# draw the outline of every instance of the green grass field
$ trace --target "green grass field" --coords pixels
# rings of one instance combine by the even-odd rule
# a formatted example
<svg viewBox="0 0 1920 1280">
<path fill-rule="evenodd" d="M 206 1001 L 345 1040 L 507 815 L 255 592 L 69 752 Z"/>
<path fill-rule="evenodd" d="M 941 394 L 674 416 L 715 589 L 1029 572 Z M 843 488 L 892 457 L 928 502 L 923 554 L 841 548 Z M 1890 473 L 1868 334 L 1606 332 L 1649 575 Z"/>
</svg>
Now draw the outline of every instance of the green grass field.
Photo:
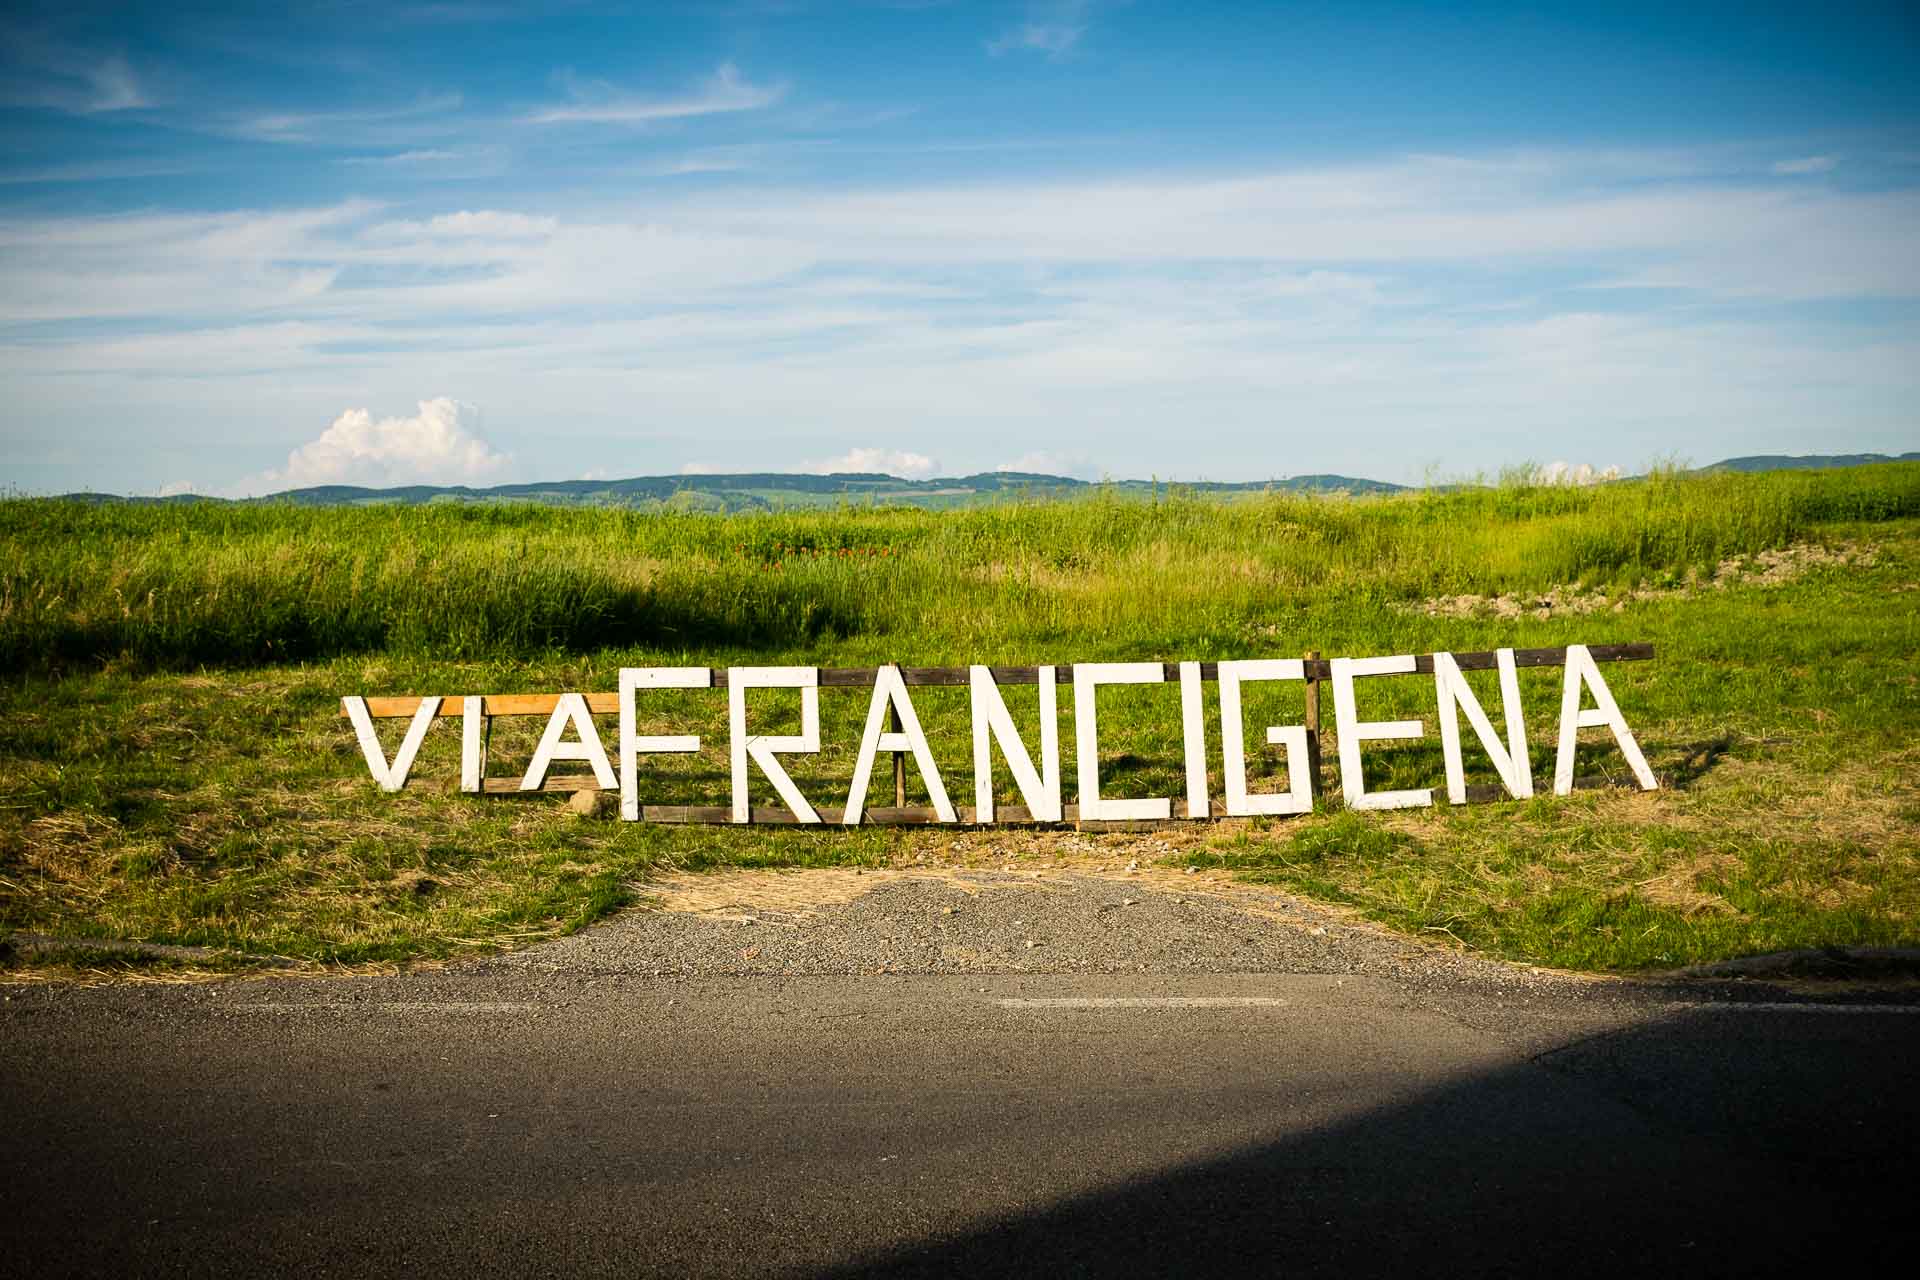
<svg viewBox="0 0 1920 1280">
<path fill-rule="evenodd" d="M 1340 812 L 1336 779 L 1312 818 L 1181 826 L 1166 856 L 1284 885 L 1418 935 L 1532 963 L 1612 971 L 1655 969 L 1789 947 L 1920 942 L 1920 798 L 1913 781 L 1920 714 L 1920 463 L 1833 471 L 1653 478 L 1584 490 L 1506 487 L 1378 498 L 1096 498 L 943 512 L 883 508 L 735 516 L 514 507 L 316 508 L 0 503 L 0 928 L 215 946 L 321 962 L 383 962 L 491 951 L 575 928 L 621 906 L 657 868 L 895 862 L 976 856 L 985 839 L 937 831 L 678 828 L 579 820 L 555 801 L 465 797 L 440 788 L 457 774 L 458 722 L 436 726 L 404 794 L 378 792 L 338 711 L 339 695 L 611 690 L 621 665 L 928 665 L 1360 655 L 1646 640 L 1660 657 L 1604 669 L 1654 768 L 1675 785 L 1651 795 L 1625 789 L 1377 815 Z M 1182 794 L 1177 686 L 1102 692 L 1102 775 L 1113 795 Z M 645 784 L 653 803 L 727 802 L 725 695 L 692 691 L 649 697 L 645 731 L 701 733 L 708 751 L 662 763 Z M 1368 747 L 1369 787 L 1442 787 L 1431 678 L 1369 681 L 1363 717 L 1424 717 L 1427 738 Z M 821 755 L 788 760 L 816 804 L 844 803 L 866 692 L 825 690 Z M 923 690 L 914 698 L 957 803 L 973 791 L 965 691 Z M 1301 690 L 1262 685 L 1246 706 L 1256 786 L 1274 787 L 1277 749 L 1259 748 L 1258 725 L 1299 721 Z M 1521 673 L 1538 786 L 1551 775 L 1559 671 Z M 502 720 L 493 737 L 494 773 L 518 774 L 542 725 Z M 1603 731 L 1585 732 L 1580 773 L 1626 774 Z M 1007 835 L 995 857 L 1056 857 L 1066 836 Z M 779 732 L 797 704 L 771 692 L 753 700 L 755 722 Z M 1072 696 L 1061 691 L 1063 771 L 1073 798 Z M 1469 783 L 1495 781 L 1468 733 Z M 1035 695 L 1014 689 L 1007 700 L 1030 732 Z M 869 800 L 891 799 L 884 768 Z"/>
</svg>

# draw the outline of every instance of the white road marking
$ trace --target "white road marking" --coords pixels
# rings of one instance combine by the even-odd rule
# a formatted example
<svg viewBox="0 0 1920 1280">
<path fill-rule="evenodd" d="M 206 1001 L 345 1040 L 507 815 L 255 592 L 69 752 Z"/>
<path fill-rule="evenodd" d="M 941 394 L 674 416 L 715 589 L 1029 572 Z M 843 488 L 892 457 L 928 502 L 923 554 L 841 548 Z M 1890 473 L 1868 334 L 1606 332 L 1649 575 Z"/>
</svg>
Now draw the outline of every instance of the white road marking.
<svg viewBox="0 0 1920 1280">
<path fill-rule="evenodd" d="M 1267 997 L 1063 997 L 1059 998 L 1006 998 L 994 1002 L 1003 1009 L 1080 1009 L 1141 1008 L 1168 1009 L 1204 1008 L 1280 1007 L 1288 1003 L 1282 999 Z"/>
</svg>

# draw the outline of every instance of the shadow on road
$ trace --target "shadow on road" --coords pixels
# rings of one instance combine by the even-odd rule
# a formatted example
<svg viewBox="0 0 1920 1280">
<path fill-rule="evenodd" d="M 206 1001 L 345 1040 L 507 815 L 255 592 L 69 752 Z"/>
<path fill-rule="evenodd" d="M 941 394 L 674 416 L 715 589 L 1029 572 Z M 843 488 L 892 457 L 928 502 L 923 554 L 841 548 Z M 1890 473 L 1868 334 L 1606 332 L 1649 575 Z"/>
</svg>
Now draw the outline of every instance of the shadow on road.
<svg viewBox="0 0 1920 1280">
<path fill-rule="evenodd" d="M 1913 1085 L 1920 1015 L 1694 1007 L 1572 1042 L 1550 1028 L 1600 1025 L 1576 1003 L 1514 1016 L 1483 1001 L 1298 994 L 1265 1011 L 1018 1011 L 970 996 L 875 1002 L 867 988 L 737 1009 L 753 988 L 729 985 L 683 1016 L 692 988 L 644 986 L 577 1004 L 326 1007 L 312 1016 L 197 1013 L 183 1001 L 130 992 L 56 1000 L 0 1018 L 0 1168 L 8 1169 L 0 1274 L 968 1276 L 1462 1275 L 1825 1274 L 1866 1249 L 1912 1258 L 1920 1108 Z M 290 983 L 282 997 L 227 987 L 219 1001 L 311 998 L 312 987 Z M 1562 1046 L 1528 1059 L 1502 1035 Z M 404 1000 L 462 993 L 419 980 Z"/>
<path fill-rule="evenodd" d="M 1762 1275 L 1797 1269 L 1813 1275 L 1858 1256 L 1908 1257 L 1920 1234 L 1911 1211 L 1920 1127 L 1914 1064 L 1920 1017 L 1715 1010 L 1689 1013 L 1563 1048 L 1524 1065 L 1473 1078 L 1399 1106 L 988 1223 L 970 1232 L 814 1274 L 833 1277 L 1031 1275 L 1036 1276 L 1610 1274 Z M 1765 1022 L 1765 1053 L 1755 1052 L 1756 1018 Z"/>
</svg>

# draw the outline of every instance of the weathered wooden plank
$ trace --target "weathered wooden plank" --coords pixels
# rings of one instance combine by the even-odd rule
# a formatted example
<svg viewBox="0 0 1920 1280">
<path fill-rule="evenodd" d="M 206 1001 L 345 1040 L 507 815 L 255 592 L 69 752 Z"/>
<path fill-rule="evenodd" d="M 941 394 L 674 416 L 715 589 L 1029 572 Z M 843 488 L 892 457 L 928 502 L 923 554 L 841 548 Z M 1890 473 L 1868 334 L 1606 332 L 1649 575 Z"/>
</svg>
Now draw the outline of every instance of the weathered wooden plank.
<svg viewBox="0 0 1920 1280">
<path fill-rule="evenodd" d="M 486 695 L 484 703 L 487 716 L 551 715 L 560 698 L 558 694 Z M 970 682 L 967 667 L 902 667 L 903 682 L 910 686 L 965 686 Z M 871 688 L 875 681 L 875 668 L 819 668 L 819 685 L 837 688 Z M 1595 662 L 1650 660 L 1656 655 L 1650 642 L 1588 646 Z M 369 697 L 364 700 L 372 718 L 408 718 L 414 714 L 422 699 L 416 697 Z M 1566 662 L 1565 646 L 1514 650 L 1516 667 L 1561 666 Z M 990 667 L 996 683 L 1005 685 L 1038 684 L 1038 668 L 1033 666 Z M 1454 653 L 1455 660 L 1462 670 L 1495 670 L 1497 657 L 1493 651 Z M 588 707 L 594 714 L 613 715 L 618 713 L 617 693 L 586 693 Z M 1331 660 L 1307 659 L 1304 665 L 1307 680 L 1331 679 Z M 450 697 L 442 699 L 438 717 L 449 718 L 461 715 L 461 699 Z M 1415 672 L 1432 675 L 1434 665 L 1431 653 L 1415 656 Z M 1217 681 L 1218 663 L 1202 662 L 1199 669 L 1202 680 Z M 1166 682 L 1178 683 L 1179 663 L 1161 663 Z M 1056 668 L 1059 681 L 1070 684 L 1075 667 L 1067 664 Z M 725 668 L 713 669 L 713 688 L 727 688 Z"/>
<path fill-rule="evenodd" d="M 725 825 L 731 821 L 731 809 L 727 806 L 696 806 L 650 805 L 642 807 L 640 821 L 662 824 L 678 824 Z"/>
<path fill-rule="evenodd" d="M 559 695 L 554 694 L 489 695 L 485 700 L 485 712 L 491 716 L 514 715 L 551 716 L 558 702 Z M 619 709 L 617 693 L 590 693 L 585 695 L 588 708 L 593 714 L 616 715 Z"/>
<path fill-rule="evenodd" d="M 1654 646 L 1649 643 L 1620 644 L 1587 646 L 1596 662 L 1650 660 L 1654 657 Z M 1516 667 L 1562 666 L 1566 663 L 1566 647 L 1515 649 L 1514 658 Z M 1496 654 L 1491 651 L 1454 654 L 1455 662 L 1464 670 L 1496 670 Z M 1434 667 L 1432 654 L 1416 655 L 1416 672 L 1432 674 Z M 1329 679 L 1332 670 L 1327 663 Z"/>
<path fill-rule="evenodd" d="M 1323 664 L 1319 650 L 1307 650 L 1303 656 L 1303 667 L 1306 671 L 1304 710 L 1304 722 L 1308 744 L 1306 765 L 1309 775 L 1310 794 L 1316 798 L 1323 793 L 1322 772 L 1322 724 L 1320 690 L 1320 677 L 1314 673 Z"/>
</svg>

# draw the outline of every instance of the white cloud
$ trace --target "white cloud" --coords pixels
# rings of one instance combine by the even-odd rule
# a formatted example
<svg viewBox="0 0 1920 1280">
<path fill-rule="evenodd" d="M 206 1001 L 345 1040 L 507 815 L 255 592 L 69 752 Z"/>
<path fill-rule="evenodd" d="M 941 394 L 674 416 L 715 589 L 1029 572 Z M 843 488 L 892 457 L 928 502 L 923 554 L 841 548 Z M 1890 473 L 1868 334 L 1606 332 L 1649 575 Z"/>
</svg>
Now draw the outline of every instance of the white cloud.
<svg viewBox="0 0 1920 1280">
<path fill-rule="evenodd" d="M 1622 470 L 1617 466 L 1610 466 L 1597 470 L 1590 464 L 1584 463 L 1571 465 L 1563 461 L 1556 461 L 1543 467 L 1536 468 L 1531 478 L 1535 485 L 1577 487 L 1583 487 L 1619 479 Z"/>
<path fill-rule="evenodd" d="M 134 72 L 123 56 L 112 56 L 87 69 L 84 74 L 93 92 L 86 109 L 90 112 L 107 112 L 143 108 L 151 105 Z"/>
<path fill-rule="evenodd" d="M 413 101 L 390 106 L 319 112 L 264 112 L 227 120 L 214 126 L 216 131 L 260 141 L 289 144 L 320 142 L 331 144 L 400 141 L 448 129 L 446 120 L 463 105 L 463 96 L 456 92 L 434 94 L 423 94 Z"/>
<path fill-rule="evenodd" d="M 340 162 L 347 165 L 391 166 L 400 167 L 451 162 L 461 159 L 465 153 L 459 150 L 430 148 L 426 149 L 415 149 L 386 155 L 345 157 Z"/>
<path fill-rule="evenodd" d="M 986 44 L 987 51 L 996 57 L 1011 52 L 1040 52 L 1052 57 L 1062 57 L 1077 45 L 1087 30 L 1089 5 L 1086 0 L 1055 0 L 1051 3 L 1037 3 L 1030 7 L 1027 20 L 1007 30 Z"/>
<path fill-rule="evenodd" d="M 383 222 L 369 229 L 366 239 L 380 243 L 424 240 L 507 241 L 541 240 L 553 235 L 560 225 L 558 218 L 490 210 L 462 210 L 435 216 L 425 222 L 411 221 Z"/>
<path fill-rule="evenodd" d="M 148 108 L 156 105 L 156 95 L 123 54 L 59 38 L 47 25 L 15 23 L 12 12 L 20 6 L 10 6 L 0 17 L 0 104 L 48 109 L 81 116 Z"/>
<path fill-rule="evenodd" d="M 690 461 L 682 465 L 679 469 L 679 474 L 690 476 L 700 476 L 726 474 L 728 469 L 718 464 L 701 461 Z"/>
<path fill-rule="evenodd" d="M 1838 158 L 1825 154 L 1778 161 L 1771 166 L 1771 172 L 1777 175 L 1807 175 L 1825 173 L 1834 170 L 1838 164 Z"/>
<path fill-rule="evenodd" d="M 338 162 L 344 166 L 402 171 L 424 178 L 455 176 L 466 176 L 499 170 L 506 162 L 506 150 L 496 146 L 415 147 L 397 152 L 342 157 Z"/>
<path fill-rule="evenodd" d="M 417 415 L 374 420 L 366 409 L 351 409 L 339 415 L 318 438 L 290 452 L 285 469 L 266 472 L 243 483 L 240 490 L 251 495 L 331 484 L 385 487 L 413 484 L 472 484 L 497 481 L 511 460 L 467 429 L 460 421 L 462 405 L 444 397 L 419 402 Z"/>
<path fill-rule="evenodd" d="M 1409 479 L 1449 435 L 1446 470 L 1493 468 L 1524 456 L 1577 456 L 1597 439 L 1618 459 L 1808 451 L 1808 424 L 1859 424 L 1853 447 L 1898 451 L 1920 383 L 1920 332 L 1900 309 L 1838 327 L 1779 303 L 1812 298 L 1920 298 L 1920 190 L 1836 188 L 1820 181 L 1752 185 L 1753 161 L 1731 177 L 1696 177 L 1663 152 L 1637 181 L 1628 156 L 1608 153 L 1606 182 L 1590 181 L 1584 153 L 1530 153 L 1251 172 L 913 186 L 668 189 L 559 207 L 422 200 L 404 222 L 363 201 L 307 210 L 0 218 L 0 390 L 14 411 L 7 461 L 68 453 L 81 487 L 147 491 L 175 475 L 156 448 L 115 424 L 152 421 L 230 461 L 209 485 L 277 464 L 285 451 L 241 454 L 267 396 L 281 419 L 327 424 L 347 402 L 410 405 L 418 387 L 451 387 L 548 436 L 491 437 L 541 479 L 620 460 L 606 442 L 648 440 L 646 456 L 722 460 L 707 470 L 758 469 L 825 454 L 824 440 L 890 439 L 895 450 L 965 472 L 1031 453 L 1093 456 L 1113 475 L 1259 476 L 1319 469 Z M 915 474 L 872 449 L 825 466 Z"/>
<path fill-rule="evenodd" d="M 878 473 L 905 479 L 926 479 L 937 472 L 939 464 L 935 459 L 918 453 L 875 448 L 855 447 L 839 458 L 807 464 L 802 470 L 811 474 Z"/>
<path fill-rule="evenodd" d="M 761 109 L 779 101 L 786 92 L 784 85 L 758 85 L 748 82 L 731 62 L 721 64 L 710 78 L 693 93 L 675 98 L 641 98 L 599 81 L 581 81 L 568 75 L 563 82 L 571 101 L 566 104 L 544 108 L 529 115 L 526 120 L 536 124 L 575 123 L 645 124 L 660 121 Z"/>
</svg>

